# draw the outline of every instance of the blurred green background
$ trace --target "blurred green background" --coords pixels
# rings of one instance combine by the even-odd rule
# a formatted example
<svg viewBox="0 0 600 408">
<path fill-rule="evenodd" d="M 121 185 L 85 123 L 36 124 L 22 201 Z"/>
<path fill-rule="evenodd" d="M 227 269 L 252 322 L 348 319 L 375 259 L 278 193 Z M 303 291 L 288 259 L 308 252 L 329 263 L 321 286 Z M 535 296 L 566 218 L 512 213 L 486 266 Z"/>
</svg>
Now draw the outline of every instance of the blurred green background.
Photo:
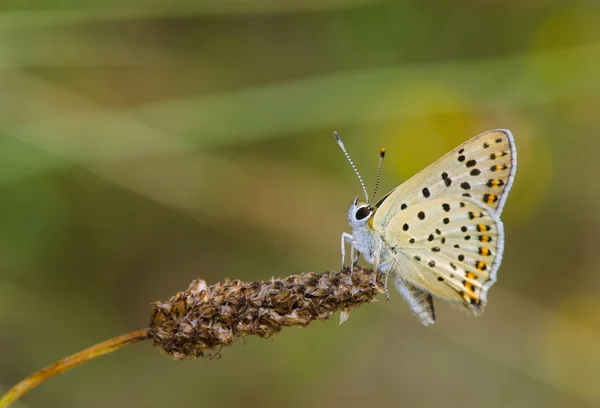
<svg viewBox="0 0 600 408">
<path fill-rule="evenodd" d="M 251 281 L 340 267 L 339 234 L 347 230 L 346 207 L 362 191 L 331 134 L 338 129 L 368 185 L 372 189 L 380 146 L 388 150 L 381 191 L 389 190 L 468 138 L 495 127 L 513 131 L 519 153 L 519 171 L 503 216 L 507 239 L 504 260 L 485 315 L 475 319 L 437 302 L 437 324 L 425 329 L 395 292 L 389 305 L 383 301 L 357 309 L 342 327 L 336 320 L 283 331 L 275 340 L 248 339 L 222 351 L 222 360 L 176 362 L 144 342 L 58 376 L 26 396 L 16 407 L 431 407 L 584 407 L 600 405 L 600 257 L 600 183 L 600 4 L 588 1 L 563 1 L 205 0 L 157 1 L 147 0 L 3 0 L 0 9 L 0 384 L 2 391 L 30 373 L 66 355 L 103 340 L 147 325 L 151 301 L 167 299 L 199 276 L 211 284 L 229 277 Z"/>
</svg>

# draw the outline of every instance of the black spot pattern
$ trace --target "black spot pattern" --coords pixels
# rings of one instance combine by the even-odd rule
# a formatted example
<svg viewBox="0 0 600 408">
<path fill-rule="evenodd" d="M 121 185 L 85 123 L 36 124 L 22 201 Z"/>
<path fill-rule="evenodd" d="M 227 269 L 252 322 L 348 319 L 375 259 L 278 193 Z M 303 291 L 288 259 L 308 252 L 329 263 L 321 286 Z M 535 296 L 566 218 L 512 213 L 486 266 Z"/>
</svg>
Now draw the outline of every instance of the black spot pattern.
<svg viewBox="0 0 600 408">
<path fill-rule="evenodd" d="M 456 265 L 454 263 L 450 262 L 450 266 L 452 269 L 456 271 L 457 269 Z"/>
<path fill-rule="evenodd" d="M 441 282 L 445 281 L 444 280 L 444 278 L 442 277 L 438 277 L 437 280 Z"/>
<path fill-rule="evenodd" d="M 489 144 L 488 143 L 484 143 L 483 146 L 485 148 L 489 148 Z"/>
<path fill-rule="evenodd" d="M 415 240 L 416 239 L 412 238 L 408 241 L 412 244 L 416 243 L 415 242 Z"/>
<path fill-rule="evenodd" d="M 425 213 L 422 211 L 421 210 L 418 214 L 418 218 L 421 220 L 424 220 L 425 218 Z"/>
<path fill-rule="evenodd" d="M 465 190 L 470 190 L 471 188 L 470 184 L 467 182 L 462 182 L 460 185 L 461 188 Z"/>
<path fill-rule="evenodd" d="M 446 203 L 442 204 L 442 207 L 444 211 L 449 212 L 450 210 L 450 205 Z"/>
<path fill-rule="evenodd" d="M 487 186 L 490 188 L 495 187 L 494 184 L 494 179 L 490 179 L 489 181 L 488 179 Z M 500 187 L 504 185 L 504 181 L 498 178 L 496 186 Z"/>
<path fill-rule="evenodd" d="M 460 154 L 464 153 L 464 148 L 462 148 L 457 152 Z"/>
<path fill-rule="evenodd" d="M 471 236 L 467 235 L 463 238 L 466 240 L 470 240 L 471 238 Z"/>
<path fill-rule="evenodd" d="M 490 194 L 485 194 L 483 197 L 483 201 L 486 203 L 488 203 L 490 199 Z M 493 199 L 491 200 L 495 203 L 498 199 L 498 197 L 497 195 L 493 195 Z"/>
<path fill-rule="evenodd" d="M 407 207 L 407 206 L 404 202 L 401 206 L 401 210 L 405 210 Z"/>
<path fill-rule="evenodd" d="M 406 231 L 408 231 L 409 227 L 409 226 L 406 222 L 403 226 L 403 230 Z"/>
<path fill-rule="evenodd" d="M 465 207 L 465 203 L 464 202 L 460 202 L 460 204 L 459 204 L 461 208 L 464 208 Z"/>
<path fill-rule="evenodd" d="M 493 160 L 497 159 L 496 158 L 496 154 L 494 153 L 493 153 L 490 155 L 490 159 Z"/>
<path fill-rule="evenodd" d="M 494 141 L 497 143 L 501 143 L 502 142 L 502 138 L 498 138 Z"/>
<path fill-rule="evenodd" d="M 443 237 L 441 240 L 441 243 L 444 244 L 446 243 L 446 238 Z"/>
<path fill-rule="evenodd" d="M 450 220 L 449 218 L 444 218 L 443 221 L 444 224 L 449 224 Z"/>
<path fill-rule="evenodd" d="M 477 176 L 481 174 L 481 171 L 478 169 L 473 169 L 470 171 L 470 175 L 473 176 Z"/>
<path fill-rule="evenodd" d="M 441 235 L 441 230 L 437 229 L 435 230 L 436 234 Z"/>
<path fill-rule="evenodd" d="M 463 193 L 462 196 L 465 197 L 469 197 L 470 199 L 471 195 L 470 193 Z"/>
<path fill-rule="evenodd" d="M 433 241 L 434 239 L 434 238 L 433 234 L 430 234 L 428 238 L 428 241 Z"/>
<path fill-rule="evenodd" d="M 475 166 L 477 162 L 475 161 L 477 160 L 472 159 L 468 161 L 467 160 L 466 167 L 471 167 Z"/>
<path fill-rule="evenodd" d="M 433 261 L 431 261 L 427 264 L 432 268 L 434 268 L 436 264 L 435 261 L 431 260 Z"/>
<path fill-rule="evenodd" d="M 458 158 L 458 161 L 461 162 L 462 162 L 466 159 L 464 155 L 460 155 Z"/>
<path fill-rule="evenodd" d="M 469 229 L 465 226 L 462 226 L 461 229 L 462 232 L 465 232 Z"/>
<path fill-rule="evenodd" d="M 443 173 L 442 174 L 442 178 L 446 186 L 448 187 L 452 184 L 452 180 L 451 180 L 446 172 L 445 172 Z"/>
<path fill-rule="evenodd" d="M 459 244 L 455 244 L 454 247 L 455 248 L 459 249 L 460 247 L 460 245 Z"/>
<path fill-rule="evenodd" d="M 459 256 L 458 254 L 458 260 L 462 262 L 462 260 L 463 262 L 465 258 L 464 255 L 460 254 Z"/>
<path fill-rule="evenodd" d="M 438 247 L 434 247 L 430 250 L 432 250 L 432 252 L 440 252 L 440 248 Z"/>
<path fill-rule="evenodd" d="M 414 256 L 414 259 L 418 261 L 421 261 L 421 258 L 418 256 Z"/>
<path fill-rule="evenodd" d="M 422 193 L 425 198 L 429 198 L 430 196 L 430 192 L 428 188 L 423 188 Z"/>
</svg>

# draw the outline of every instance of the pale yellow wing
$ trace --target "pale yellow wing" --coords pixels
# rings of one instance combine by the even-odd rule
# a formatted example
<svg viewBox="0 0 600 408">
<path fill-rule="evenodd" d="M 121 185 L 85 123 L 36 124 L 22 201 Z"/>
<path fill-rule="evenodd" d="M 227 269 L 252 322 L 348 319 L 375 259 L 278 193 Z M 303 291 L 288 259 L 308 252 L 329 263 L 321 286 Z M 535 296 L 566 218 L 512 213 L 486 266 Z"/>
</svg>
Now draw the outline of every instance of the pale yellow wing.
<svg viewBox="0 0 600 408">
<path fill-rule="evenodd" d="M 411 207 L 392 219 L 382 234 L 385 241 L 395 253 L 396 261 L 392 271 L 405 281 L 443 300 L 460 302 L 477 315 L 482 311 L 486 304 L 487 291 L 496 279 L 496 273 L 503 253 L 503 227 L 501 221 L 487 209 L 465 199 L 456 200 L 443 197 L 430 200 Z"/>
<path fill-rule="evenodd" d="M 474 137 L 450 152 L 399 186 L 382 199 L 376 206 L 377 211 L 372 222 L 380 228 L 384 228 L 391 219 L 404 209 L 433 198 L 442 197 L 470 198 L 475 202 L 481 203 L 499 215 L 502 210 L 513 181 L 516 168 L 516 153 L 513 136 L 508 130 L 493 130 Z"/>
<path fill-rule="evenodd" d="M 487 289 L 496 281 L 496 273 L 501 261 L 504 241 L 503 227 L 499 217 L 513 181 L 516 168 L 516 154 L 513 137 L 508 130 L 494 130 L 477 136 L 459 146 L 391 192 L 376 205 L 372 228 L 381 234 L 396 255 L 396 264 L 393 271 L 406 281 L 442 299 L 459 301 L 476 313 L 481 312 L 486 302 Z"/>
</svg>

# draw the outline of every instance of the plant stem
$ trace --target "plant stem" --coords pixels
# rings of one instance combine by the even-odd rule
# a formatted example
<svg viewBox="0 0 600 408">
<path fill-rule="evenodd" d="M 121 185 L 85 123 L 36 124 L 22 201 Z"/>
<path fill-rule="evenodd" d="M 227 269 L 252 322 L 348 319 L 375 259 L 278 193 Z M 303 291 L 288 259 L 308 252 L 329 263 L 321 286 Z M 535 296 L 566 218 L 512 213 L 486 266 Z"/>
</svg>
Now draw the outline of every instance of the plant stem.
<svg viewBox="0 0 600 408">
<path fill-rule="evenodd" d="M 20 398 L 29 391 L 45 381 L 57 375 L 86 362 L 109 353 L 117 350 L 124 346 L 146 340 L 150 338 L 148 329 L 140 329 L 127 334 L 116 337 L 98 344 L 60 360 L 34 373 L 11 388 L 5 395 L 0 398 L 0 408 L 8 408 L 12 403 Z"/>
</svg>

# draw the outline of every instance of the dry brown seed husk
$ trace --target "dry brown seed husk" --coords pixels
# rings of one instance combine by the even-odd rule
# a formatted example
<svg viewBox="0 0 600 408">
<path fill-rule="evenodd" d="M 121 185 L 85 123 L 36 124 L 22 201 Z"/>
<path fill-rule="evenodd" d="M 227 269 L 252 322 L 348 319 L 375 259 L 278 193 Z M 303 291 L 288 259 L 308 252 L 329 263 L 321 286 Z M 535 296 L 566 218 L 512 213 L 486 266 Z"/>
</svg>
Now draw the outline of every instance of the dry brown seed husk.
<svg viewBox="0 0 600 408">
<path fill-rule="evenodd" d="M 268 338 L 280 332 L 283 327 L 304 326 L 315 320 L 327 320 L 337 311 L 347 312 L 365 303 L 374 302 L 377 294 L 383 292 L 383 274 L 374 275 L 373 270 L 355 267 L 352 272 L 347 268 L 340 272 L 328 272 L 317 274 L 312 272 L 261 282 L 245 282 L 238 280 L 229 280 L 209 286 L 202 280 L 194 280 L 186 291 L 178 293 L 167 302 L 154 302 L 149 330 L 155 344 L 177 359 L 195 358 L 203 356 L 214 357 L 222 347 L 230 345 L 239 338 L 252 335 Z"/>
</svg>

